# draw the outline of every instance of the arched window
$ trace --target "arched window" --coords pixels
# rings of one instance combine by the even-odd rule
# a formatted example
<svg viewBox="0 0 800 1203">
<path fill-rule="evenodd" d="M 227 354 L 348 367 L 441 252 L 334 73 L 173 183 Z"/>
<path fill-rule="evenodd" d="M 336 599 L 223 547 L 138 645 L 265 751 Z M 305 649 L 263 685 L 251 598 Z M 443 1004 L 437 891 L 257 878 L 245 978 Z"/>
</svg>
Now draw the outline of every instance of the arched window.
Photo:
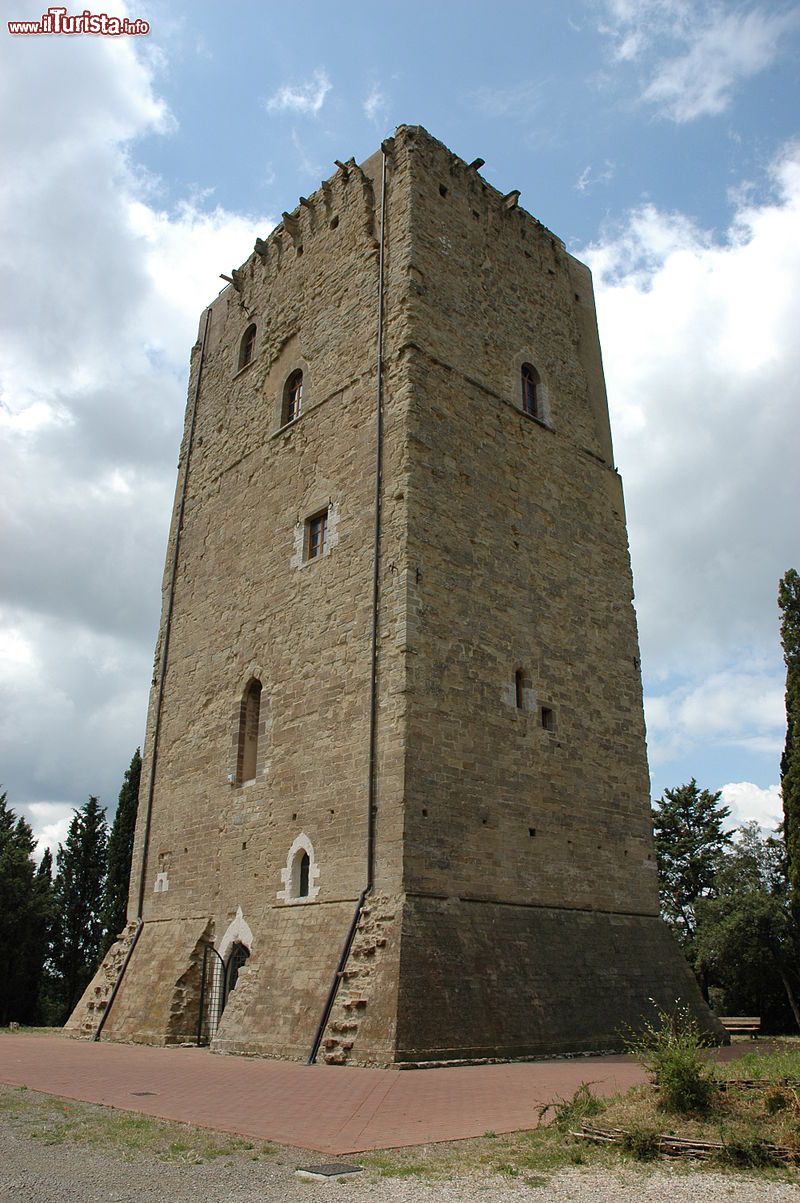
<svg viewBox="0 0 800 1203">
<path fill-rule="evenodd" d="M 252 780 L 256 777 L 257 770 L 262 684 L 257 679 L 253 679 L 246 688 L 242 702 L 240 716 L 237 764 L 238 771 L 237 776 L 240 783 Z"/>
<path fill-rule="evenodd" d="M 539 375 L 535 368 L 529 363 L 524 363 L 521 368 L 521 384 L 522 406 L 523 411 L 531 416 L 541 419 L 542 415 L 540 397 L 540 390 L 541 384 Z"/>
<path fill-rule="evenodd" d="M 289 376 L 284 387 L 281 424 L 285 425 L 299 417 L 302 411 L 303 385 L 303 371 L 298 369 Z"/>
<path fill-rule="evenodd" d="M 320 889 L 318 882 L 320 871 L 311 842 L 305 833 L 301 833 L 294 841 L 288 853 L 285 867 L 281 869 L 281 879 L 284 887 L 277 893 L 278 900 L 287 903 L 305 903 L 315 901 Z"/>
<path fill-rule="evenodd" d="M 237 370 L 241 370 L 252 361 L 254 353 L 256 337 L 256 324 L 251 324 L 244 332 L 240 345 L 238 364 Z"/>
</svg>

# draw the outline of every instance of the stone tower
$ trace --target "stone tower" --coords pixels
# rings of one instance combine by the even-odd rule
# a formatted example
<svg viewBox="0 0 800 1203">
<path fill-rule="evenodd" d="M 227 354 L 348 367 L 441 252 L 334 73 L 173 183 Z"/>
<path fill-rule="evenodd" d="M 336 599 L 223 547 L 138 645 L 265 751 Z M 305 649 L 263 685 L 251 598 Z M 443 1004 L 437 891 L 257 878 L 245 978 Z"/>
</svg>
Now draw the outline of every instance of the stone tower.
<svg viewBox="0 0 800 1203">
<path fill-rule="evenodd" d="M 403 126 L 365 164 L 345 163 L 264 239 L 203 316 L 195 348 L 164 585 L 164 606 L 149 715 L 127 928 L 72 1016 L 70 1028 L 111 1038 L 166 1043 L 192 1040 L 197 1029 L 203 944 L 212 943 L 235 988 L 215 1002 L 208 1029 L 214 1049 L 378 1065 L 517 1057 L 610 1047 L 657 1002 L 687 1001 L 710 1032 L 716 1030 L 684 960 L 659 918 L 637 640 L 622 491 L 614 465 L 590 272 L 509 193 L 503 196 L 420 127 Z"/>
</svg>

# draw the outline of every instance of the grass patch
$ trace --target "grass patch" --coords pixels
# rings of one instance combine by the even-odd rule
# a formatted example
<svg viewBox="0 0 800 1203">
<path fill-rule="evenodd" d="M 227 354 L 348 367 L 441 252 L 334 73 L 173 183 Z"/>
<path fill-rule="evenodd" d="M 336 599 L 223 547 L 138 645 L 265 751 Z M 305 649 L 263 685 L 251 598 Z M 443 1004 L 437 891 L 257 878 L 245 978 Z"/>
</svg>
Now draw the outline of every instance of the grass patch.
<svg viewBox="0 0 800 1203">
<path fill-rule="evenodd" d="M 44 1145 L 78 1145 L 102 1151 L 113 1151 L 129 1161 L 138 1155 L 170 1162 L 196 1164 L 221 1158 L 247 1155 L 251 1158 L 271 1157 L 277 1150 L 268 1144 L 135 1113 L 125 1112 L 28 1091 L 24 1088 L 0 1087 L 0 1116 L 20 1134 Z"/>
<path fill-rule="evenodd" d="M 800 1043 L 782 1041 L 778 1048 L 766 1051 L 756 1048 L 744 1053 L 735 1060 L 716 1067 L 716 1077 L 731 1081 L 746 1079 L 765 1079 L 776 1084 L 786 1080 L 800 1082 Z"/>
</svg>

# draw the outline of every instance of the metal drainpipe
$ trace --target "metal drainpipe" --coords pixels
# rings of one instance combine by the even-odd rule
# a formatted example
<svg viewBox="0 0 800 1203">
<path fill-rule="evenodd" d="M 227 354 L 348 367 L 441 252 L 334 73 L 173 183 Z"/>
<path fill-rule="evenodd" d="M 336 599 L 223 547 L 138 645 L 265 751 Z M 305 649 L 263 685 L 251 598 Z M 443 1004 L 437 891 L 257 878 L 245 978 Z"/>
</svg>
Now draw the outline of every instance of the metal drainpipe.
<svg viewBox="0 0 800 1203">
<path fill-rule="evenodd" d="M 382 145 L 377 332 L 376 398 L 376 442 L 374 510 L 372 604 L 368 781 L 367 868 L 366 885 L 360 896 L 344 943 L 307 1061 L 308 1066 L 314 1064 L 334 1003 L 355 935 L 358 921 L 366 896 L 373 887 L 375 835 L 377 726 L 378 697 L 377 688 L 379 605 L 380 589 L 379 566 L 380 551 L 383 430 L 383 342 L 385 275 L 385 234 L 387 153 Z"/>
<path fill-rule="evenodd" d="M 138 927 L 93 1039 L 98 1041 L 115 999 L 131 957 L 144 925 L 143 911 L 148 851 L 150 832 L 164 687 L 174 604 L 176 575 L 187 492 L 190 461 L 193 445 L 199 394 L 211 317 L 211 305 L 206 311 L 198 368 L 193 397 L 185 461 L 176 526 L 164 633 L 159 668 L 159 681 L 156 701 L 150 770 L 145 809 L 145 820 L 136 919 Z"/>
</svg>

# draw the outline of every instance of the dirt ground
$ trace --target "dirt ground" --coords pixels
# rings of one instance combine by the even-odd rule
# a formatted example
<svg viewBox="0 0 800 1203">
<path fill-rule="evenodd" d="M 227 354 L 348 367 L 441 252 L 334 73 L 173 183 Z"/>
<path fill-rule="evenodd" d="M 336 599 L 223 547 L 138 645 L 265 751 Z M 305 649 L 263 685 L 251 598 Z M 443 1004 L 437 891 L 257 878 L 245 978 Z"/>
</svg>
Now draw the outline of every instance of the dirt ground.
<svg viewBox="0 0 800 1203">
<path fill-rule="evenodd" d="M 0 1201 L 14 1203 L 217 1203 L 322 1203 L 331 1200 L 353 1203 L 375 1200 L 387 1203 L 515 1203 L 616 1203 L 617 1199 L 653 1203 L 800 1203 L 800 1186 L 783 1176 L 714 1173 L 661 1164 L 641 1165 L 622 1161 L 543 1167 L 521 1156 L 525 1134 L 432 1146 L 411 1150 L 364 1155 L 355 1160 L 365 1168 L 357 1177 L 318 1182 L 298 1178 L 296 1168 L 323 1163 L 325 1158 L 300 1150 L 257 1142 L 9 1087 L 0 1087 Z"/>
</svg>

